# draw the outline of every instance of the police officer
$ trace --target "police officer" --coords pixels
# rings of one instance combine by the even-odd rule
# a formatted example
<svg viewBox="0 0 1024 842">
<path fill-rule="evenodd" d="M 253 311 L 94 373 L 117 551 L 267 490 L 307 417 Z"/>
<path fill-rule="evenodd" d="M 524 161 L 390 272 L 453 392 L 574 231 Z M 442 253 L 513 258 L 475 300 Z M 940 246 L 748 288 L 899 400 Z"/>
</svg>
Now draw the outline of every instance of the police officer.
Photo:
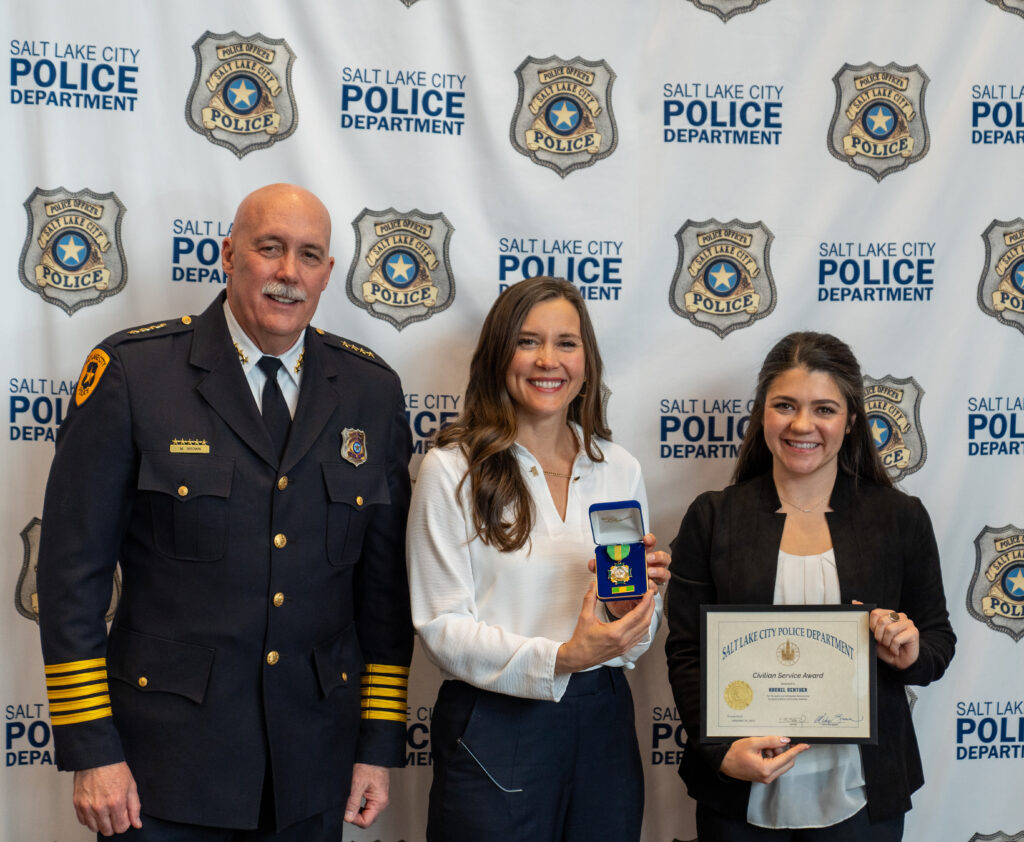
<svg viewBox="0 0 1024 842">
<path fill-rule="evenodd" d="M 277 183 L 244 198 L 222 252 L 226 289 L 205 312 L 121 332 L 102 342 L 89 356 L 58 440 L 46 493 L 38 572 L 42 644 L 58 767 L 74 771 L 74 804 L 79 821 L 100 834 L 143 840 L 338 840 L 343 820 L 367 827 L 388 802 L 388 767 L 403 764 L 408 670 L 412 647 L 404 553 L 411 445 L 399 379 L 371 350 L 308 326 L 331 273 L 329 212 L 312 193 Z M 104 620 L 118 559 L 124 587 L 108 638 Z"/>
</svg>

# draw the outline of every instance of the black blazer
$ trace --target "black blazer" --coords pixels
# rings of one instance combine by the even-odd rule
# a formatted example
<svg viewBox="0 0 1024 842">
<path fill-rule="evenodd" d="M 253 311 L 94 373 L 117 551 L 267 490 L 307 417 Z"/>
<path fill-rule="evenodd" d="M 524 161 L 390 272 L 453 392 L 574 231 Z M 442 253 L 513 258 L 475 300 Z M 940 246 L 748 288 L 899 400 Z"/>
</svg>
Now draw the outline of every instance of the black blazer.
<svg viewBox="0 0 1024 842">
<path fill-rule="evenodd" d="M 46 494 L 38 569 L 41 631 L 58 765 L 69 770 L 127 760 L 138 784 L 144 813 L 200 826 L 255 827 L 269 755 L 278 827 L 345 802 L 353 761 L 402 766 L 406 738 L 404 688 L 413 643 L 403 549 L 408 500 L 410 439 L 399 378 L 368 351 L 322 331 L 307 328 L 300 395 L 287 446 L 280 465 L 224 322 L 222 294 L 204 313 L 116 334 L 98 347 L 110 360 L 99 373 L 83 375 L 92 392 L 71 409 L 60 431 Z M 362 465 L 343 460 L 345 427 L 364 431 L 366 458 Z M 123 592 L 108 638 L 104 622 L 116 561 L 121 560 Z M 372 682 L 360 684 L 365 665 L 380 665 L 390 689 L 375 695 Z M 94 694 L 66 702 L 65 687 L 78 683 Z"/>
<path fill-rule="evenodd" d="M 923 773 L 904 685 L 926 685 L 942 676 L 953 655 L 956 639 L 949 622 L 936 543 L 928 515 L 918 498 L 863 480 L 856 483 L 840 471 L 832 493 L 827 521 L 832 538 L 843 604 L 855 600 L 905 612 L 920 630 L 920 655 L 916 663 L 903 672 L 878 661 L 878 746 L 861 746 L 869 814 L 872 821 L 891 819 L 911 809 L 910 794 L 923 784 Z M 699 605 L 704 604 L 772 604 L 779 552 L 785 517 L 770 473 L 716 492 L 704 492 L 692 503 L 673 542 L 667 601 L 668 635 L 666 645 L 671 686 L 689 740 L 679 770 L 691 796 L 716 811 L 735 818 L 745 818 L 750 784 L 718 773 L 729 744 L 700 745 L 700 696 Z"/>
</svg>

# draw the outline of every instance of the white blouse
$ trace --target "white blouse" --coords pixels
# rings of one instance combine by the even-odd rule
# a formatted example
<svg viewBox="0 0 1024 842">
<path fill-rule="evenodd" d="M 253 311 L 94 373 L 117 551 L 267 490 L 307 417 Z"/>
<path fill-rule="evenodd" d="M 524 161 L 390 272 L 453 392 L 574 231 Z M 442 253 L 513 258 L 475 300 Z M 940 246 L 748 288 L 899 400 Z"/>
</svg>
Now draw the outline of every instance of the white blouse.
<svg viewBox="0 0 1024 842">
<path fill-rule="evenodd" d="M 865 783 L 859 747 L 851 744 L 816 744 L 798 756 L 792 768 L 769 784 L 752 783 L 747 810 L 747 822 L 766 828 L 803 828 L 831 826 L 852 816 L 866 805 Z M 821 554 L 802 556 L 779 552 L 774 598 L 775 605 L 822 604 L 839 604 L 840 592 L 834 552 L 830 549 Z"/>
<path fill-rule="evenodd" d="M 430 449 L 421 465 L 412 497 L 407 537 L 407 550 L 413 621 L 429 659 L 439 666 L 444 678 L 457 678 L 484 689 L 520 697 L 558 701 L 568 685 L 570 674 L 555 675 L 557 648 L 572 636 L 584 597 L 594 577 L 586 565 L 596 552 L 588 512 L 590 504 L 634 499 L 640 502 L 646 528 L 649 524 L 647 501 L 639 464 L 624 448 L 604 440 L 598 442 L 605 461 L 593 463 L 582 448 L 572 466 L 565 521 L 559 516 L 539 463 L 526 448 L 514 444 L 514 452 L 533 501 L 535 517 L 530 539 L 522 549 L 505 553 L 474 538 L 467 481 L 457 501 L 456 489 L 466 472 L 466 458 L 459 447 Z M 651 643 L 660 621 L 662 598 L 658 595 L 648 637 L 627 653 L 605 664 L 630 668 Z M 598 607 L 599 619 L 608 616 Z"/>
</svg>

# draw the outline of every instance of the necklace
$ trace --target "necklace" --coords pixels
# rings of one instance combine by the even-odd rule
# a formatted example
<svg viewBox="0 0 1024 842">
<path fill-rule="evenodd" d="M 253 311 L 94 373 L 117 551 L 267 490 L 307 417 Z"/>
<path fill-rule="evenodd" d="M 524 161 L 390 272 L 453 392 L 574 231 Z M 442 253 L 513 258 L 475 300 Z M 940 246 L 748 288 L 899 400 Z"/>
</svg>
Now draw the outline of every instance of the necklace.
<svg viewBox="0 0 1024 842">
<path fill-rule="evenodd" d="M 559 473 L 542 469 L 545 476 L 551 476 L 559 478 L 569 479 L 573 478 L 571 474 Z"/>
<path fill-rule="evenodd" d="M 797 504 L 787 500 L 779 493 L 779 498 L 782 502 L 795 508 L 803 513 L 809 513 L 819 506 L 820 504 L 828 499 L 829 495 L 827 495 L 819 499 L 806 508 Z"/>
</svg>

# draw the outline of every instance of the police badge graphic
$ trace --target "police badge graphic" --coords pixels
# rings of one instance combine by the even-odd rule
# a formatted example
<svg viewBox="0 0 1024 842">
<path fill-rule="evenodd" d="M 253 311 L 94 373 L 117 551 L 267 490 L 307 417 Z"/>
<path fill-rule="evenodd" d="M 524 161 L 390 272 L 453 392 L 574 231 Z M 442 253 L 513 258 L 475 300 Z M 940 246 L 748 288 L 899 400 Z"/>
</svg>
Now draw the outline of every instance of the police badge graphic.
<svg viewBox="0 0 1024 842">
<path fill-rule="evenodd" d="M 929 78 L 916 64 L 906 68 L 893 62 L 883 67 L 872 62 L 856 66 L 844 65 L 833 78 L 837 96 L 835 109 L 829 129 L 828 144 L 831 154 L 856 169 L 869 173 L 878 181 L 890 174 L 902 170 L 923 157 L 929 149 L 930 135 L 924 112 L 924 95 Z"/>
<path fill-rule="evenodd" d="M 291 73 L 295 55 L 285 40 L 268 38 L 259 33 L 245 37 L 236 32 L 217 34 L 208 31 L 192 45 L 196 58 L 196 73 L 186 102 L 185 115 L 189 126 L 215 144 L 230 149 L 240 158 L 253 151 L 266 148 L 288 137 L 295 131 L 298 121 L 297 107 L 292 88 Z"/>
<path fill-rule="evenodd" d="M 987 0 L 987 2 L 997 6 L 1003 10 L 1024 17 L 1024 0 Z"/>
<path fill-rule="evenodd" d="M 702 222 L 688 220 L 676 233 L 679 256 L 669 295 L 670 304 L 674 312 L 698 326 L 712 330 L 723 338 L 733 331 L 750 325 L 774 311 L 776 300 L 776 289 L 769 262 L 769 252 L 774 236 L 762 222 L 746 223 L 736 219 L 726 223 L 709 219 Z"/>
<path fill-rule="evenodd" d="M 715 13 L 724 23 L 735 15 L 752 11 L 758 6 L 768 2 L 768 0 L 703 0 L 690 0 L 697 8 Z"/>
<path fill-rule="evenodd" d="M 540 165 L 556 171 L 563 178 L 576 169 L 588 167 L 613 153 L 617 145 L 617 127 L 611 105 L 611 89 L 616 75 L 605 61 L 587 61 L 578 56 L 567 61 L 553 55 L 545 59 L 526 58 L 515 71 L 519 86 L 519 96 L 510 127 L 510 139 L 514 148 Z"/>
<path fill-rule="evenodd" d="M 18 579 L 15 595 L 15 608 L 23 617 L 39 623 L 37 584 L 37 570 L 40 532 L 42 522 L 40 518 L 34 516 L 20 533 L 24 549 L 22 566 Z M 119 571 L 115 570 L 111 600 L 105 619 L 109 623 L 113 618 L 121 593 L 121 584 Z"/>
<path fill-rule="evenodd" d="M 24 203 L 28 218 L 28 231 L 20 260 L 20 276 L 23 285 L 71 315 L 81 307 L 96 304 L 122 290 L 127 282 L 127 270 L 121 238 L 121 223 L 126 209 L 114 192 L 101 194 L 85 189 L 74 193 L 62 188 L 43 190 L 37 188 Z"/>
<path fill-rule="evenodd" d="M 924 392 L 913 377 L 901 379 L 889 375 L 879 379 L 863 376 L 866 419 L 872 440 L 891 479 L 896 482 L 922 468 L 927 456 L 927 448 L 920 421 L 920 405 Z"/>
<path fill-rule="evenodd" d="M 400 331 L 408 324 L 426 319 L 450 306 L 455 296 L 455 282 L 449 259 L 449 242 L 454 229 L 443 213 L 427 214 L 415 209 L 404 213 L 390 208 L 384 211 L 363 210 L 352 223 L 356 234 L 356 248 L 347 278 L 348 295 L 351 301 L 374 316 L 388 321 Z"/>
<path fill-rule="evenodd" d="M 1024 637 L 1024 531 L 1011 525 L 998 529 L 986 526 L 975 539 L 976 561 L 966 601 L 968 612 L 991 629 L 1008 634 L 1015 642 Z"/>
<path fill-rule="evenodd" d="M 1024 333 L 1024 219 L 1019 217 L 1011 221 L 994 220 L 982 235 L 986 250 L 985 265 L 979 282 L 977 298 L 980 309 L 999 321 Z"/>
</svg>

